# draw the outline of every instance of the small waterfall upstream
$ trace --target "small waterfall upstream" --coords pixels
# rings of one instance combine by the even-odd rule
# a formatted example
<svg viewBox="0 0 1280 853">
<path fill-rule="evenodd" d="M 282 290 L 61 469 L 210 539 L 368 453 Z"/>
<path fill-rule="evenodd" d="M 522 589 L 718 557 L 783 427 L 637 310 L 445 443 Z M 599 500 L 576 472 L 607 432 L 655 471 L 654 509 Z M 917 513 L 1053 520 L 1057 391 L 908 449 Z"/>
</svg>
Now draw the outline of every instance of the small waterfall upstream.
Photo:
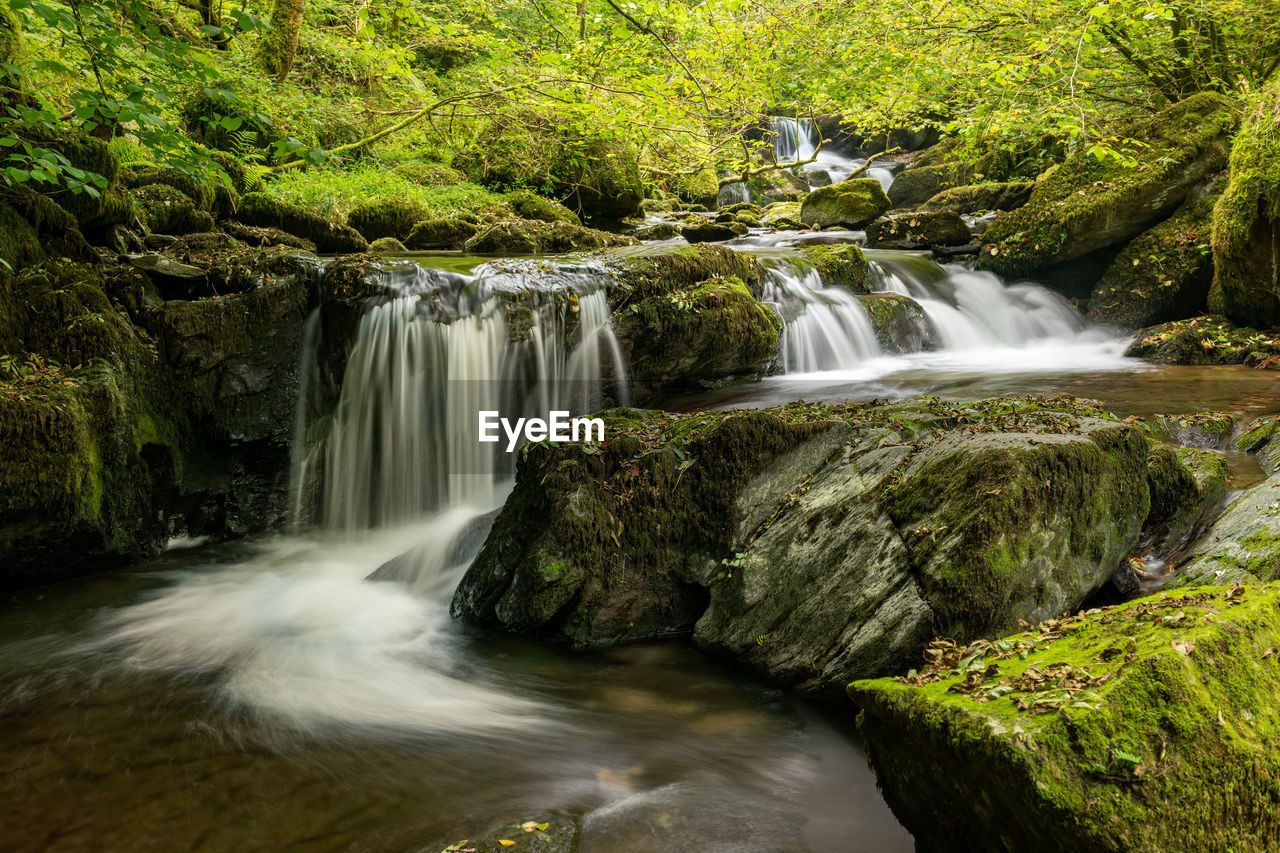
<svg viewBox="0 0 1280 853">
<path fill-rule="evenodd" d="M 853 171 L 866 163 L 865 158 L 850 158 L 827 148 L 817 150 L 822 137 L 811 119 L 779 116 L 770 119 L 774 142 L 774 154 L 778 163 L 802 162 L 816 156 L 814 160 L 799 167 L 801 174 L 815 187 L 830 183 L 837 183 L 848 178 Z M 874 165 L 866 171 L 865 176 L 879 181 L 884 189 L 888 190 L 894 179 L 893 171 L 883 166 Z"/>
</svg>

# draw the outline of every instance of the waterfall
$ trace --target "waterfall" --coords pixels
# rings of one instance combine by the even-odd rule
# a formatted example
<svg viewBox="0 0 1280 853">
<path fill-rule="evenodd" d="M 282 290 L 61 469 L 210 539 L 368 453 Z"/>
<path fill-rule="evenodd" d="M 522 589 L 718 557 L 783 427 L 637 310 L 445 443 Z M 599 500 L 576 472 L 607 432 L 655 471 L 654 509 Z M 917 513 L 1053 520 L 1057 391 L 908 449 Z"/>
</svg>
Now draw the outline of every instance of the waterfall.
<svg viewBox="0 0 1280 853">
<path fill-rule="evenodd" d="M 865 165 L 866 160 L 862 158 L 851 158 L 827 148 L 817 149 L 822 138 L 811 119 L 777 116 L 770 119 L 774 142 L 774 154 L 777 162 L 783 164 L 800 162 L 814 158 L 813 162 L 805 163 L 797 168 L 798 173 L 809 181 L 812 188 L 845 180 L 857 169 Z M 882 165 L 874 165 L 861 176 L 874 179 L 881 183 L 883 189 L 887 191 L 893 182 L 894 172 Z"/>
<path fill-rule="evenodd" d="M 304 386 L 297 426 L 292 502 L 300 519 L 308 517 L 308 497 L 316 504 L 313 517 L 327 529 L 353 531 L 408 523 L 430 512 L 464 506 L 485 510 L 499 502 L 514 462 L 501 446 L 478 441 L 478 411 L 501 411 L 505 417 L 545 416 L 554 409 L 585 415 L 603 406 L 607 381 L 614 380 L 616 400 L 626 403 L 626 369 L 610 323 L 605 278 L 599 271 L 575 267 L 489 265 L 470 276 L 443 276 L 414 266 L 407 282 L 401 269 L 377 278 L 397 295 L 368 309 L 359 321 L 336 403 L 328 415 L 308 417 L 309 394 Z M 317 341 L 308 335 L 309 365 L 321 360 Z"/>
<path fill-rule="evenodd" d="M 777 305 L 784 321 L 784 328 L 780 344 L 781 365 L 785 373 L 803 373 L 838 369 L 862 362 L 880 355 L 876 333 L 866 312 L 857 297 L 841 287 L 826 287 L 814 265 L 785 258 L 761 258 L 766 273 L 764 299 Z"/>
<path fill-rule="evenodd" d="M 819 141 L 819 137 L 811 119 L 778 116 L 771 119 L 771 128 L 774 138 L 774 152 L 778 163 L 789 163 L 808 159 L 813 156 Z"/>
</svg>

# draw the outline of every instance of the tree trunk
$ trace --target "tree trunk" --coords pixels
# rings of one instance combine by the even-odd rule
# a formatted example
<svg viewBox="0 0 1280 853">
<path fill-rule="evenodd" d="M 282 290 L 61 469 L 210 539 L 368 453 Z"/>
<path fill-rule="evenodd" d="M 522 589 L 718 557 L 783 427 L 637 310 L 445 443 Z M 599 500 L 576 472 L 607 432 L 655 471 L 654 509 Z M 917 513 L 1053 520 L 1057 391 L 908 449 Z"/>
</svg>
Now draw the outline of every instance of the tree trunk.
<svg viewBox="0 0 1280 853">
<path fill-rule="evenodd" d="M 282 80 L 288 75 L 296 55 L 306 0 L 275 0 L 271 21 L 272 30 L 264 35 L 258 50 L 258 58 L 260 66 L 278 81 Z"/>
</svg>

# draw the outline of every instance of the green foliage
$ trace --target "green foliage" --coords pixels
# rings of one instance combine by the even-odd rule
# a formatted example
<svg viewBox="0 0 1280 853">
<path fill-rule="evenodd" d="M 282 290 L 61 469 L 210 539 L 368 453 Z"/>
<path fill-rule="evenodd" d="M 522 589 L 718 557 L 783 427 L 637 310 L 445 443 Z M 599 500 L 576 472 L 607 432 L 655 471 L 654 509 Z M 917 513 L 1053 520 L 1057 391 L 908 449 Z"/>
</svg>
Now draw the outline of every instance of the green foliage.
<svg viewBox="0 0 1280 853">
<path fill-rule="evenodd" d="M 266 190 L 271 196 L 334 220 L 344 220 L 355 208 L 369 199 L 389 197 L 403 199 L 421 205 L 426 214 L 423 218 L 444 216 L 462 210 L 470 210 L 487 217 L 506 216 L 510 211 L 502 196 L 475 185 L 467 183 L 445 186 L 422 186 L 398 174 L 371 166 L 360 165 L 345 169 L 331 167 L 284 173 L 267 184 Z"/>
</svg>

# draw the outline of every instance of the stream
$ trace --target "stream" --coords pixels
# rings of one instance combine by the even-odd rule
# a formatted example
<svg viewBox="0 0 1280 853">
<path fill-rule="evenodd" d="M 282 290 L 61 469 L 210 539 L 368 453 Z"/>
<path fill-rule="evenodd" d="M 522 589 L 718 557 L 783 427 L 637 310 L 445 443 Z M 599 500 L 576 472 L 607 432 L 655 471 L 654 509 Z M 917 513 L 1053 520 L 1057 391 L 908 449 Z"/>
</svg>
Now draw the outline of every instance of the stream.
<svg viewBox="0 0 1280 853">
<path fill-rule="evenodd" d="M 403 294 L 364 315 L 337 405 L 321 420 L 300 404 L 293 481 L 295 507 L 316 509 L 301 531 L 218 545 L 179 540 L 148 565 L 6 596 L 0 604 L 0 721 L 6 818 L 0 826 L 0 848 L 7 850 L 436 850 L 494 827 L 559 813 L 581 817 L 582 851 L 689 850 L 909 851 L 914 845 L 881 799 L 846 710 L 817 707 L 676 641 L 587 654 L 478 631 L 449 618 L 450 596 L 511 486 L 511 473 L 445 425 L 481 404 L 562 405 L 579 412 L 626 396 L 627 377 L 611 330 L 605 280 L 588 264 L 562 263 L 543 272 L 575 293 L 579 326 L 574 347 L 554 314 L 538 315 L 526 342 L 509 347 L 502 313 L 486 295 L 511 275 L 501 263 L 441 254 L 387 273 Z M 1005 394 L 1071 394 L 1092 397 L 1120 415 L 1224 410 L 1245 418 L 1280 410 L 1280 390 L 1271 375 L 1236 367 L 1159 367 L 1123 357 L 1124 337 L 1086 326 L 1071 304 L 1047 290 L 897 252 L 869 252 L 882 292 L 913 297 L 939 340 L 937 348 L 902 354 L 883 350 L 858 299 L 825 283 L 787 247 L 793 236 L 753 234 L 734 245 L 757 256 L 768 272 L 764 295 L 785 318 L 780 375 L 658 401 L 676 410 L 772 405 L 793 400 L 900 399 L 925 393 L 965 400 Z M 426 321 L 416 307 L 424 297 L 471 304 L 449 325 Z"/>
</svg>

